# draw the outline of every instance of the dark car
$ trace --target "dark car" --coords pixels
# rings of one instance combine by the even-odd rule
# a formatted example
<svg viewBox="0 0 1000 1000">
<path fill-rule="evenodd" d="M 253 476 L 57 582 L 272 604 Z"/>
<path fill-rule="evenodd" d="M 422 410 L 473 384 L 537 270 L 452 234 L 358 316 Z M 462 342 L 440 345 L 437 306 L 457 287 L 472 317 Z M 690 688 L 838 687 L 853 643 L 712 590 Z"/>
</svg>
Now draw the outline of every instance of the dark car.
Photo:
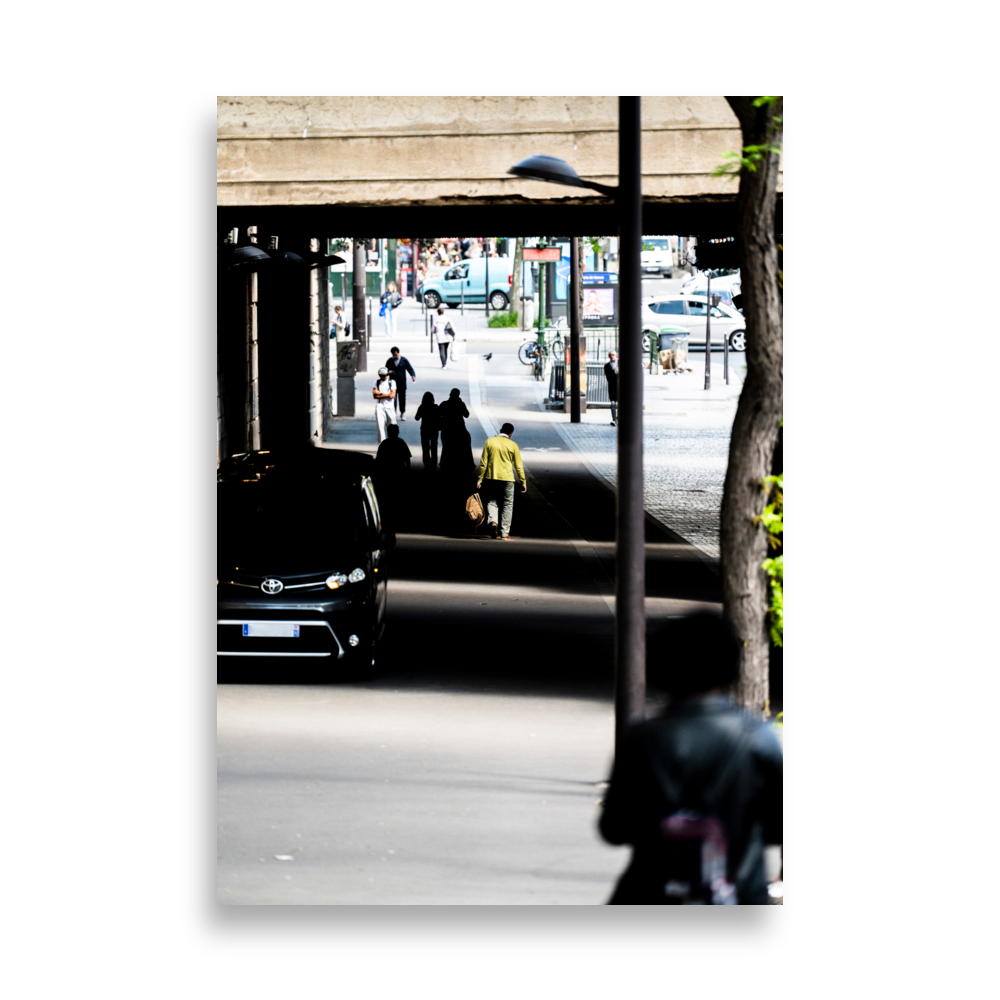
<svg viewBox="0 0 1000 1000">
<path fill-rule="evenodd" d="M 217 652 L 219 656 L 293 658 L 313 661 L 320 677 L 361 677 L 373 675 L 377 646 L 385 627 L 386 587 L 384 555 L 395 543 L 394 535 L 383 527 L 372 479 L 374 460 L 366 454 L 311 448 L 299 452 L 260 451 L 236 455 L 220 464 L 217 489 L 218 510 Z"/>
</svg>

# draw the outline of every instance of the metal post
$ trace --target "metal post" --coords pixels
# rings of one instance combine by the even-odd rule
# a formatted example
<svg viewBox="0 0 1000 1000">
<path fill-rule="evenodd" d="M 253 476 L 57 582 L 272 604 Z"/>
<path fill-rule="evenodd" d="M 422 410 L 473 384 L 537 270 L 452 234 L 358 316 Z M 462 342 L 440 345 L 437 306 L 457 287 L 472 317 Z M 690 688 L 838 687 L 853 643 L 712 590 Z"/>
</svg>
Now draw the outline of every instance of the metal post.
<svg viewBox="0 0 1000 1000">
<path fill-rule="evenodd" d="M 729 336 L 724 334 L 724 375 L 726 385 L 729 385 L 729 368 L 728 364 L 729 344 Z M 717 296 L 714 298 L 721 302 L 721 296 Z M 718 304 L 713 302 L 710 298 L 710 304 Z"/>
<path fill-rule="evenodd" d="M 570 329 L 571 374 L 570 380 L 571 404 L 570 409 L 571 423 L 581 422 L 580 379 L 580 299 L 581 285 L 579 267 L 579 238 L 574 235 L 571 239 L 571 276 L 569 301 Z"/>
<path fill-rule="evenodd" d="M 641 288 L 640 255 L 642 235 L 641 140 L 640 97 L 619 97 L 619 182 L 617 204 L 619 219 L 619 327 L 620 331 L 616 527 L 615 698 L 616 744 L 619 748 L 628 726 L 644 720 L 646 651 L 644 598 L 645 592 L 643 478 L 643 355 L 641 341 Z"/>
<path fill-rule="evenodd" d="M 353 339 L 359 341 L 358 354 L 359 358 L 357 372 L 367 372 L 367 350 L 368 344 L 366 328 L 365 277 L 365 262 L 366 252 L 362 240 L 355 239 L 353 248 L 352 301 Z"/>
<path fill-rule="evenodd" d="M 537 342 L 541 344 L 545 342 L 544 324 L 545 302 L 545 261 L 538 261 L 539 283 L 539 301 L 537 322 L 538 326 Z M 537 246 L 544 249 L 547 245 L 544 237 L 542 237 Z"/>
<path fill-rule="evenodd" d="M 706 308 L 706 342 L 705 349 L 706 353 L 705 370 L 705 378 L 704 389 L 708 391 L 711 387 L 711 374 L 710 370 L 711 352 L 710 325 L 711 303 L 710 285 L 711 277 L 710 269 L 707 273 L 707 288 L 706 297 L 708 301 Z"/>
<path fill-rule="evenodd" d="M 489 238 L 484 238 L 485 272 L 485 315 L 488 322 L 489 317 Z"/>
</svg>

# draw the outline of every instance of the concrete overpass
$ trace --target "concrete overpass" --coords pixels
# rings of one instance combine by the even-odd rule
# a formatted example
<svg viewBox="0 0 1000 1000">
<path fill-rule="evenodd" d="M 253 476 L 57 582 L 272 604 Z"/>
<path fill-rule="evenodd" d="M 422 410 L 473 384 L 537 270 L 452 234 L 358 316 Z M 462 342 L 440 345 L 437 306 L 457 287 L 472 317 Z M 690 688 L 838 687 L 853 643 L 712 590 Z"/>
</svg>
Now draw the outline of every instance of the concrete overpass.
<svg viewBox="0 0 1000 1000">
<path fill-rule="evenodd" d="M 394 237 L 422 233 L 502 231 L 507 234 L 613 235 L 618 227 L 613 202 L 595 193 L 511 177 L 506 170 L 529 154 L 544 153 L 564 158 L 585 178 L 613 185 L 617 182 L 617 97 L 218 97 L 217 170 L 217 224 L 220 237 L 235 227 L 243 244 L 252 225 L 264 236 L 279 235 L 281 249 L 307 254 L 330 236 Z M 249 276 L 222 270 L 219 277 L 219 456 L 280 443 L 321 439 L 331 421 L 330 377 L 324 273 L 282 271 Z M 647 234 L 734 233 L 737 183 L 710 176 L 725 152 L 741 147 L 741 135 L 734 115 L 723 97 L 645 97 L 642 101 L 644 230 Z"/>
</svg>

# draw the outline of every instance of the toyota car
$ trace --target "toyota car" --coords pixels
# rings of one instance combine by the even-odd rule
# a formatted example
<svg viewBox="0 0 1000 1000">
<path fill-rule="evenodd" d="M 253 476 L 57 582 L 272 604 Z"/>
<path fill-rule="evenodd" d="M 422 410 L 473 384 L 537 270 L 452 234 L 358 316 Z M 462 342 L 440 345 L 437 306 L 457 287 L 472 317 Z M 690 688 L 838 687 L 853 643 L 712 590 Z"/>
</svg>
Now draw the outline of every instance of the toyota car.
<svg viewBox="0 0 1000 1000">
<path fill-rule="evenodd" d="M 217 648 L 218 656 L 291 658 L 310 661 L 322 678 L 357 678 L 373 676 L 378 644 L 385 627 L 386 591 L 385 552 L 394 545 L 394 535 L 383 528 L 372 478 L 375 463 L 371 456 L 353 452 L 311 448 L 297 452 L 260 451 L 236 455 L 220 464 L 217 487 L 218 511 Z"/>
</svg>

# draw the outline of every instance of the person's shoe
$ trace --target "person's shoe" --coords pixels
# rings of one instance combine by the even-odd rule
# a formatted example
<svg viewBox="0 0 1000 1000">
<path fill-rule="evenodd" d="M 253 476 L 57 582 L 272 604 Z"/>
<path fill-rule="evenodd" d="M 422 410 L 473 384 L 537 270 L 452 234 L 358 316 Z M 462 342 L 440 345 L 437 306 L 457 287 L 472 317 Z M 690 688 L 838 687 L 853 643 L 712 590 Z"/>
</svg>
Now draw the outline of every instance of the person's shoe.
<svg viewBox="0 0 1000 1000">
<path fill-rule="evenodd" d="M 496 539 L 499 537 L 499 528 L 497 522 L 490 522 L 489 527 L 489 533 L 491 538 Z"/>
<path fill-rule="evenodd" d="M 403 415 L 401 414 L 399 418 L 401 422 L 402 421 L 405 421 L 405 415 Z"/>
<path fill-rule="evenodd" d="M 614 420 L 613 419 L 610 423 L 611 426 L 616 426 L 616 421 Z"/>
</svg>

